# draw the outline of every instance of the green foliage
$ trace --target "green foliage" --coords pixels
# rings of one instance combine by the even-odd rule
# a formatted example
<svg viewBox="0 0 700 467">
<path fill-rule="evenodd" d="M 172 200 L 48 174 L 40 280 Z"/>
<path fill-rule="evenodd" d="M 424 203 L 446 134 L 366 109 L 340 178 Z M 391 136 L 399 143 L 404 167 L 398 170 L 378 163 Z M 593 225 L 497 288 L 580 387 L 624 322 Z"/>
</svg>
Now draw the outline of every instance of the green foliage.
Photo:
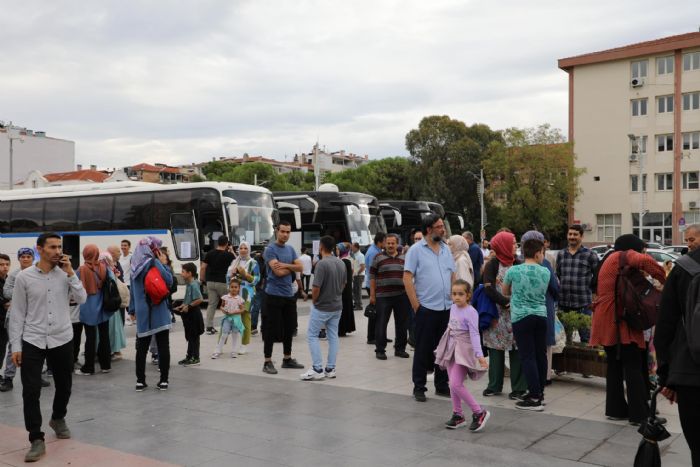
<svg viewBox="0 0 700 467">
<path fill-rule="evenodd" d="M 340 172 L 327 174 L 324 178 L 324 182 L 336 184 L 341 191 L 351 191 L 372 194 L 380 200 L 385 199 L 414 199 L 416 195 L 412 182 L 414 169 L 410 161 L 401 157 L 392 157 L 368 162 L 355 169 L 350 169 Z"/>
<path fill-rule="evenodd" d="M 197 174 L 195 174 L 191 177 L 190 178 L 190 182 L 193 183 L 203 182 L 207 180 L 203 177 Z"/>
<path fill-rule="evenodd" d="M 574 331 L 580 329 L 591 329 L 591 317 L 587 315 L 573 311 L 568 311 L 566 312 L 558 312 L 557 315 L 565 330 L 567 344 L 571 344 Z"/>
</svg>

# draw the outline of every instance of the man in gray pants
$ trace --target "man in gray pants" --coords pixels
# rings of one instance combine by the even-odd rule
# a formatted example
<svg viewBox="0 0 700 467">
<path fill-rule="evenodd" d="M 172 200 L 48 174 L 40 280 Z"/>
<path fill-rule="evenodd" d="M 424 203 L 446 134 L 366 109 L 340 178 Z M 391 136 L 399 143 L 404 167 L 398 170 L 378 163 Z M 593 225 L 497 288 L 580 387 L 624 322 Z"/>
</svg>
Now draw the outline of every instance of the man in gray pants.
<svg viewBox="0 0 700 467">
<path fill-rule="evenodd" d="M 227 237 L 222 235 L 217 241 L 217 248 L 208 252 L 202 262 L 200 276 L 203 279 L 202 286 L 206 285 L 208 297 L 208 304 L 205 323 L 206 333 L 211 335 L 216 333 L 213 322 L 214 316 L 220 300 L 228 291 L 226 276 L 229 267 L 235 258 L 234 254 L 229 251 L 229 242 Z"/>
</svg>

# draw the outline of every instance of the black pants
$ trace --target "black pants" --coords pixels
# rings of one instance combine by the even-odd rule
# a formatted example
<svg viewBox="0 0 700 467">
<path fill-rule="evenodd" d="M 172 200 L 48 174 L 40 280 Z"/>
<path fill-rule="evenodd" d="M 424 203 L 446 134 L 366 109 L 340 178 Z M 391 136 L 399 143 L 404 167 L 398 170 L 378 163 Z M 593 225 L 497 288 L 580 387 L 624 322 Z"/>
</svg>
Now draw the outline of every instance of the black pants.
<svg viewBox="0 0 700 467">
<path fill-rule="evenodd" d="M 158 350 L 160 377 L 160 382 L 168 382 L 170 361 L 169 336 L 169 330 L 166 329 L 155 334 L 156 343 Z M 147 353 L 151 340 L 151 335 L 136 338 L 136 372 L 137 382 L 146 384 L 145 370 Z"/>
<path fill-rule="evenodd" d="M 367 342 L 369 343 L 373 343 L 375 342 L 376 332 L 376 316 L 373 316 L 368 318 L 367 330 Z M 366 290 L 369 296 L 370 292 L 369 289 L 366 289 Z"/>
<path fill-rule="evenodd" d="M 309 290 L 311 279 L 311 275 L 302 275 L 302 283 L 304 291 L 308 296 Z"/>
<path fill-rule="evenodd" d="M 8 332 L 4 324 L 4 319 L 0 324 L 0 367 L 4 363 L 8 345 L 9 341 L 9 337 Z"/>
<path fill-rule="evenodd" d="M 95 354 L 96 350 L 101 370 L 107 370 L 111 369 L 111 347 L 109 337 L 109 320 L 94 326 L 84 325 L 86 339 L 85 340 L 85 360 L 81 370 L 87 373 L 95 373 Z M 99 344 L 96 345 L 96 336 L 99 331 Z"/>
<path fill-rule="evenodd" d="M 691 451 L 692 467 L 700 467 L 700 387 L 678 386 L 675 388 L 677 396 L 678 409 L 682 430 Z"/>
<path fill-rule="evenodd" d="M 68 403 L 71 395 L 73 366 L 73 347 L 70 341 L 60 346 L 49 349 L 42 349 L 24 341 L 22 341 L 22 355 L 21 378 L 23 389 L 22 395 L 23 399 L 25 426 L 29 434 L 29 441 L 44 439 L 44 434 L 41 430 L 42 418 L 40 403 L 42 371 L 45 359 L 51 367 L 53 372 L 55 391 L 53 403 L 52 419 L 61 419 L 66 416 Z"/>
<path fill-rule="evenodd" d="M 449 391 L 447 372 L 435 365 L 435 358 L 434 351 L 447 327 L 449 319 L 449 310 L 431 310 L 421 305 L 414 316 L 416 344 L 412 370 L 412 377 L 415 390 L 426 391 L 427 374 L 430 370 L 434 371 L 434 384 L 437 391 Z"/>
<path fill-rule="evenodd" d="M 387 325 L 393 310 L 395 329 L 395 341 L 394 346 L 396 351 L 404 351 L 407 343 L 407 316 L 410 311 L 410 303 L 405 293 L 398 296 L 392 297 L 377 297 L 376 302 L 376 310 L 377 312 L 375 334 L 376 346 L 376 352 L 385 352 L 387 341 Z"/>
<path fill-rule="evenodd" d="M 530 315 L 516 322 L 512 323 L 513 334 L 516 342 L 523 372 L 527 381 L 529 393 L 533 398 L 538 399 L 542 397 L 545 385 L 547 372 L 547 350 L 546 343 L 547 321 L 546 317 Z"/>
<path fill-rule="evenodd" d="M 196 336 L 192 336 L 187 339 L 187 357 L 190 358 L 200 359 L 200 336 L 198 335 Z"/>
<path fill-rule="evenodd" d="M 618 359 L 617 346 L 605 346 L 607 361 L 606 390 L 606 416 L 621 418 L 627 418 L 632 422 L 641 422 L 647 417 L 649 409 L 647 404 L 648 396 L 647 388 L 642 370 L 642 360 L 644 353 L 636 344 L 620 345 L 620 359 Z M 625 385 L 627 398 L 625 400 Z"/>
<path fill-rule="evenodd" d="M 261 328 L 263 332 L 264 348 L 264 355 L 266 359 L 272 358 L 273 346 L 275 342 L 283 342 L 283 354 L 287 356 L 291 355 L 292 349 L 292 341 L 294 333 L 297 328 L 297 314 L 296 299 L 293 297 L 286 297 L 267 294 L 264 299 L 262 311 L 263 320 Z"/>
<path fill-rule="evenodd" d="M 73 331 L 73 347 L 74 363 L 77 363 L 79 358 L 81 341 L 82 336 L 83 324 L 79 322 L 75 322 L 77 323 L 72 323 Z"/>
</svg>

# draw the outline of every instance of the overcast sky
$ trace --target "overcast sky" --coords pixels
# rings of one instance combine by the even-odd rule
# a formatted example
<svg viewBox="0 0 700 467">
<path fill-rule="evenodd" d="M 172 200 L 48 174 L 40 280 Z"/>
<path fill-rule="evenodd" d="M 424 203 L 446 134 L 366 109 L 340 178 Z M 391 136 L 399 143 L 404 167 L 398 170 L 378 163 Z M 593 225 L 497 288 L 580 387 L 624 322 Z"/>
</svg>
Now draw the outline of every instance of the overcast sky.
<svg viewBox="0 0 700 467">
<path fill-rule="evenodd" d="M 282 159 L 310 150 L 316 139 L 329 150 L 345 150 L 374 158 L 405 154 L 405 135 L 426 115 L 445 114 L 468 123 L 486 123 L 493 129 L 549 123 L 564 130 L 567 126 L 567 74 L 557 68 L 557 59 L 671 35 L 698 30 L 700 8 L 696 0 L 514 1 L 423 0 L 321 1 L 131 1 L 109 2 L 29 1 L 3 2 L 0 15 L 0 119 L 76 142 L 76 162 L 104 167 L 122 166 L 144 161 L 175 164 L 210 160 L 214 156 L 264 155 Z"/>
</svg>

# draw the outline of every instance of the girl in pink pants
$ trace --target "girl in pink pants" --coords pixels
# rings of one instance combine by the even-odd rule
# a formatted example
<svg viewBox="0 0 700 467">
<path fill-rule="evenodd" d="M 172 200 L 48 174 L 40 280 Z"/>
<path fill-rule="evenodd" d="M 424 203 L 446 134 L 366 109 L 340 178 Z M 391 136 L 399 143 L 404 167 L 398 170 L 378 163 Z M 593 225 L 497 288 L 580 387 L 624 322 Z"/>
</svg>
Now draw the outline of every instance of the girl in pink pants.
<svg viewBox="0 0 700 467">
<path fill-rule="evenodd" d="M 475 432 L 481 431 L 490 417 L 490 413 L 479 405 L 464 384 L 465 378 L 476 380 L 483 376 L 488 369 L 488 363 L 483 355 L 481 347 L 478 324 L 478 313 L 469 303 L 472 295 L 470 286 L 465 280 L 457 280 L 453 283 L 451 292 L 453 303 L 450 310 L 449 324 L 436 349 L 436 363 L 447 370 L 449 379 L 449 384 L 453 406 L 453 416 L 446 424 L 446 428 L 453 429 L 462 427 L 467 423 L 462 410 L 462 400 L 468 405 L 472 412 L 472 422 L 468 430 Z"/>
</svg>

